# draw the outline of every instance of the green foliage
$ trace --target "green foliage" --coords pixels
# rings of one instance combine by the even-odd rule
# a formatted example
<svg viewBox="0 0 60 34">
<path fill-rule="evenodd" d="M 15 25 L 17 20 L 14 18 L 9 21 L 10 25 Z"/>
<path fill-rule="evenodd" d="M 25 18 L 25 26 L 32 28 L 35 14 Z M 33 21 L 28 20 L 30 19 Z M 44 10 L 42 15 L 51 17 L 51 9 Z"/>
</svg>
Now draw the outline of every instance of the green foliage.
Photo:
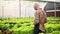
<svg viewBox="0 0 60 34">
<path fill-rule="evenodd" d="M 49 33 L 51 33 L 53 30 L 53 28 L 50 27 L 45 30 Z"/>
<path fill-rule="evenodd" d="M 21 27 L 21 24 L 17 24 L 17 28 Z"/>
<path fill-rule="evenodd" d="M 6 25 L 4 24 L 0 24 L 0 30 L 8 30 L 9 29 L 9 25 L 8 27 L 6 23 Z"/>
<path fill-rule="evenodd" d="M 46 19 L 51 20 L 60 20 L 60 17 L 49 17 Z"/>
<path fill-rule="evenodd" d="M 33 34 L 34 26 L 32 23 L 34 21 L 34 18 L 3 18 L 3 20 L 2 21 L 0 20 L 0 30 L 7 30 L 7 29 L 14 30 L 14 34 Z M 45 28 L 48 33 L 52 33 L 52 34 L 59 34 L 58 32 L 60 32 L 60 22 L 56 22 L 56 21 L 49 21 L 47 23 L 45 23 L 45 26 L 46 28 Z M 48 20 L 60 20 L 60 18 L 59 17 L 49 17 L 47 18 Z M 55 31 L 58 31 L 58 32 Z M 55 33 L 56 32 L 56 33 Z"/>
<path fill-rule="evenodd" d="M 10 30 L 14 25 L 12 24 L 10 24 L 9 26 Z"/>
<path fill-rule="evenodd" d="M 53 31 L 52 34 L 60 34 L 60 31 Z"/>
</svg>

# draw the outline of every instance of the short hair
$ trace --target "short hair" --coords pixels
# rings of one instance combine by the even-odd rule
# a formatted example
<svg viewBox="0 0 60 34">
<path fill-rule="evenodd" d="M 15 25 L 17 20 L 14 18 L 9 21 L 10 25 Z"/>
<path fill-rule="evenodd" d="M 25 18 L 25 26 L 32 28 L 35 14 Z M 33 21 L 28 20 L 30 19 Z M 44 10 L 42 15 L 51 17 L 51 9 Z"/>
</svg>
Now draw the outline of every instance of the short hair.
<svg viewBox="0 0 60 34">
<path fill-rule="evenodd" d="M 39 6 L 39 4 L 35 3 L 34 6 Z"/>
<path fill-rule="evenodd" d="M 37 9 L 38 6 L 39 8 L 39 4 L 35 3 L 34 5 L 34 9 L 38 10 Z"/>
</svg>

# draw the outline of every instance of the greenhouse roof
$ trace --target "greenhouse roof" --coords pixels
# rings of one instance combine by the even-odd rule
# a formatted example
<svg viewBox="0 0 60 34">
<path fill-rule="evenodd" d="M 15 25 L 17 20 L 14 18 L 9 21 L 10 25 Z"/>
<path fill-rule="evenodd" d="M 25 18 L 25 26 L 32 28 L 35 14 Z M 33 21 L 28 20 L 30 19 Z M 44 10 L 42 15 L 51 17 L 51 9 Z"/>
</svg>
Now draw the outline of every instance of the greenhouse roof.
<svg viewBox="0 0 60 34">
<path fill-rule="evenodd" d="M 60 0 L 39 0 L 41 3 L 41 1 L 44 2 L 60 2 Z"/>
</svg>

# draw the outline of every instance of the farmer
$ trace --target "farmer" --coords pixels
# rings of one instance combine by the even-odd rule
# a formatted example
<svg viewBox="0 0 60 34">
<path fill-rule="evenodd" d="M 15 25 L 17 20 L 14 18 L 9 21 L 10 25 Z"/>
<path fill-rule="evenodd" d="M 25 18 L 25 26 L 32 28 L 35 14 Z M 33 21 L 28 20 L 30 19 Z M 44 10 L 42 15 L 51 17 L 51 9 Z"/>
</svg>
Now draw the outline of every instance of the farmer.
<svg viewBox="0 0 60 34">
<path fill-rule="evenodd" d="M 41 7 L 40 9 L 38 4 L 34 4 L 35 13 L 34 14 L 34 24 L 33 22 L 34 26 L 34 34 L 39 34 L 40 31 L 40 33 L 43 32 L 45 34 L 45 29 L 44 25 L 46 22 L 47 18 L 46 17 L 46 13 L 43 11 L 42 11 Z"/>
</svg>

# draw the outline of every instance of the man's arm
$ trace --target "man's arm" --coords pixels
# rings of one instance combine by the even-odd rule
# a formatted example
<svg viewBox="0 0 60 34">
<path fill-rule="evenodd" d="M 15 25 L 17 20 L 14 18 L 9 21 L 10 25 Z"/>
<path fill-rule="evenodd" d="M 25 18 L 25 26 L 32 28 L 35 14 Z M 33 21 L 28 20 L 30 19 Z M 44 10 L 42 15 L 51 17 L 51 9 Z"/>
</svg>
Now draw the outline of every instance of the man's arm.
<svg viewBox="0 0 60 34">
<path fill-rule="evenodd" d="M 35 12 L 34 17 L 34 24 L 33 22 L 34 25 L 39 23 L 39 12 Z"/>
</svg>

